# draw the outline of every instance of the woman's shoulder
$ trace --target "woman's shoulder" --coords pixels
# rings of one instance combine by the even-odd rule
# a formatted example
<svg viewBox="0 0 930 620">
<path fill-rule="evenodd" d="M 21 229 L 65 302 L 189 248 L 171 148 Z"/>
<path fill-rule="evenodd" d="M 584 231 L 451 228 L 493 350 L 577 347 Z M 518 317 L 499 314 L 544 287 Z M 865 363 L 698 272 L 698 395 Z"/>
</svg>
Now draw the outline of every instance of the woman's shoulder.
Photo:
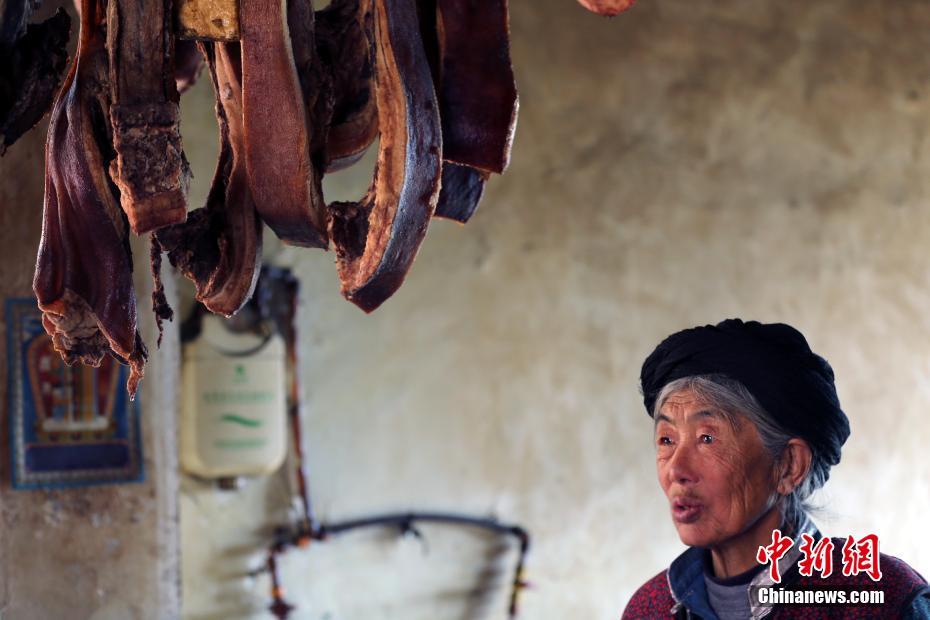
<svg viewBox="0 0 930 620">
<path fill-rule="evenodd" d="M 675 603 L 670 590 L 667 574 L 668 570 L 663 570 L 638 588 L 624 610 L 622 620 L 659 617 L 665 615 L 671 616 L 671 610 Z"/>
<path fill-rule="evenodd" d="M 930 589 L 925 578 L 902 559 L 880 552 L 877 566 L 881 577 L 877 580 L 872 578 L 876 575 L 866 570 L 854 572 L 848 575 L 843 574 L 843 557 L 841 549 L 845 539 L 841 538 L 833 538 L 834 547 L 832 572 L 826 579 L 816 574 L 801 578 L 799 585 L 820 588 L 826 587 L 851 588 L 867 590 L 879 590 L 883 592 L 882 610 L 895 610 L 891 615 L 904 618 L 927 618 L 930 611 Z"/>
<path fill-rule="evenodd" d="M 919 573 L 902 559 L 888 554 L 880 553 L 880 563 L 883 577 L 887 574 L 893 578 L 902 582 L 915 585 L 927 585 L 927 580 Z"/>
<path fill-rule="evenodd" d="M 879 581 L 884 585 L 891 585 L 900 587 L 906 590 L 910 588 L 927 585 L 927 580 L 919 573 L 903 560 L 895 556 L 879 552 L 879 560 L 876 567 L 880 572 L 881 576 Z M 838 581 L 848 581 L 852 585 L 875 583 L 868 570 L 859 570 L 853 575 L 844 578 L 842 568 L 844 563 L 843 550 L 844 538 L 831 538 L 834 545 L 834 567 L 833 578 Z"/>
<path fill-rule="evenodd" d="M 879 553 L 881 574 L 881 580 L 875 585 L 885 593 L 886 601 L 890 602 L 897 607 L 901 618 L 927 618 L 930 613 L 930 588 L 926 579 L 902 559 L 891 555 Z"/>
</svg>

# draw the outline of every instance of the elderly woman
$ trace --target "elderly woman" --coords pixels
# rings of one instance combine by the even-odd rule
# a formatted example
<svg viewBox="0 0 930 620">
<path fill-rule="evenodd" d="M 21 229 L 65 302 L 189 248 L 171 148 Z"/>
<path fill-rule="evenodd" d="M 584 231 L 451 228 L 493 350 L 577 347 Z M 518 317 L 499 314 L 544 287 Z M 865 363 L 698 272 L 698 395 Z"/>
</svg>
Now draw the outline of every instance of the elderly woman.
<svg viewBox="0 0 930 620">
<path fill-rule="evenodd" d="M 799 560 L 814 556 L 821 536 L 808 517 L 805 500 L 827 481 L 831 467 L 840 462 L 841 449 L 851 430 L 838 401 L 831 365 L 811 351 L 803 335 L 788 325 L 728 320 L 717 325 L 694 328 L 674 334 L 661 343 L 642 365 L 641 384 L 646 410 L 653 419 L 658 481 L 668 500 L 672 518 L 681 541 L 689 547 L 666 569 L 636 591 L 622 618 L 699 618 L 704 620 L 762 618 L 930 618 L 930 588 L 925 580 L 901 560 L 882 554 L 877 558 L 881 576 L 877 584 L 869 574 L 868 549 L 858 550 L 865 563 L 844 572 L 844 538 L 834 538 L 832 556 L 825 541 L 820 547 L 822 561 L 832 557 L 832 573 L 824 578 L 825 570 L 800 572 Z M 884 604 L 868 606 L 842 605 L 802 607 L 760 599 L 759 589 L 774 586 L 773 568 L 777 568 L 780 588 L 883 590 Z M 772 544 L 776 529 L 795 542 L 790 548 L 778 548 Z M 772 567 L 765 563 L 776 549 L 785 552 Z M 801 553 L 804 533 L 810 536 L 808 554 Z"/>
</svg>

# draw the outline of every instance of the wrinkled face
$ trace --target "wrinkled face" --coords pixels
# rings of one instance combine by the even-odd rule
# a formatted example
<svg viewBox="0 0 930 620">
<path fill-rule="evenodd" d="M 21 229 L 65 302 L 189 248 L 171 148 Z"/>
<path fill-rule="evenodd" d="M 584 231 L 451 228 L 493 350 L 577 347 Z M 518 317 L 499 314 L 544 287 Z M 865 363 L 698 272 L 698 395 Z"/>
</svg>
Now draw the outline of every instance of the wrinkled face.
<svg viewBox="0 0 930 620">
<path fill-rule="evenodd" d="M 683 543 L 689 546 L 714 547 L 744 532 L 774 505 L 775 497 L 774 462 L 765 450 L 754 424 L 745 419 L 740 420 L 735 428 L 719 412 L 709 409 L 689 388 L 672 394 L 663 404 L 656 418 L 655 439 L 658 477 L 663 490 L 669 500 L 674 524 Z"/>
</svg>

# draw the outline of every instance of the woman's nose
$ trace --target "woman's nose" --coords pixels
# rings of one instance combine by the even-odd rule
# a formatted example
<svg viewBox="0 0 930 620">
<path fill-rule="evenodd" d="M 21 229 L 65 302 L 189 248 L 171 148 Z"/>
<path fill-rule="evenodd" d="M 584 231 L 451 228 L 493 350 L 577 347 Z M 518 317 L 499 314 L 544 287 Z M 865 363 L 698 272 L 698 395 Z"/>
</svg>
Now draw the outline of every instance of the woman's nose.
<svg viewBox="0 0 930 620">
<path fill-rule="evenodd" d="M 694 460 L 694 449 L 686 442 L 681 442 L 675 449 L 669 462 L 669 474 L 673 482 L 677 482 L 681 484 L 687 484 L 697 482 L 697 472 Z"/>
</svg>

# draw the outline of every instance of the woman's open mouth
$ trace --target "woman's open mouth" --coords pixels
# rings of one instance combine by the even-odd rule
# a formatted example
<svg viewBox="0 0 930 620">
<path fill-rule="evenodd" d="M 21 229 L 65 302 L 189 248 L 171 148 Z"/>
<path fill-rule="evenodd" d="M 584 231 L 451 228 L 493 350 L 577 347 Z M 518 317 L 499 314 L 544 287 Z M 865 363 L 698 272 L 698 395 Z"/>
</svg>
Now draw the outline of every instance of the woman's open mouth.
<svg viewBox="0 0 930 620">
<path fill-rule="evenodd" d="M 674 520 L 679 523 L 686 524 L 693 523 L 699 519 L 703 511 L 703 506 L 701 503 L 689 498 L 680 498 L 672 501 L 672 511 Z"/>
</svg>

